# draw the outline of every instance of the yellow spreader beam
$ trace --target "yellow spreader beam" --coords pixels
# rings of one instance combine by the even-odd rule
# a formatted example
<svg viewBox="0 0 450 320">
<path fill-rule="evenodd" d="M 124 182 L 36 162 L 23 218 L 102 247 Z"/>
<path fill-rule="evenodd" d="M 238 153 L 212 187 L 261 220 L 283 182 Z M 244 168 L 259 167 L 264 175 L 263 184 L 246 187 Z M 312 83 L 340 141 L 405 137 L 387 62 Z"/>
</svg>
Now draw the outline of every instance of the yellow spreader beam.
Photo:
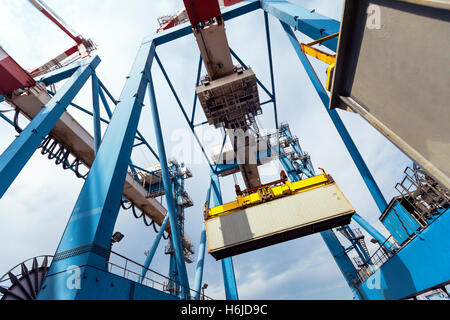
<svg viewBox="0 0 450 320">
<path fill-rule="evenodd" d="M 313 47 L 314 45 L 319 44 L 331 39 L 339 36 L 339 32 L 335 34 L 331 35 L 317 40 L 307 44 L 303 43 L 301 45 L 301 49 L 304 53 L 309 55 L 329 65 L 327 72 L 327 81 L 326 88 L 329 92 L 331 89 L 331 81 L 333 77 L 335 67 L 336 59 L 336 54 L 330 54 L 318 49 Z"/>
<path fill-rule="evenodd" d="M 296 182 L 292 182 L 286 181 L 285 183 L 272 187 L 268 186 L 262 187 L 253 193 L 242 196 L 238 196 L 236 201 L 224 204 L 207 210 L 205 215 L 205 219 L 208 219 L 228 214 L 250 207 L 258 205 L 262 203 L 285 197 L 321 187 L 325 185 L 333 183 L 334 181 L 331 176 L 324 174 Z"/>
</svg>

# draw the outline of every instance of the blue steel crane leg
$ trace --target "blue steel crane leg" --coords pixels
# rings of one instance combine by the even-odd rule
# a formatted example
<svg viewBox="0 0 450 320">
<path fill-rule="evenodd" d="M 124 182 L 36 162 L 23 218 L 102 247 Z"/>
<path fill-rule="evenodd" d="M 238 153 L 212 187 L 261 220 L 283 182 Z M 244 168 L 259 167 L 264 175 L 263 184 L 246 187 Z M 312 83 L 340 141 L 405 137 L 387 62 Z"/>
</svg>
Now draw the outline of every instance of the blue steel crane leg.
<svg viewBox="0 0 450 320">
<path fill-rule="evenodd" d="M 72 71 L 70 78 L 49 102 L 23 131 L 12 143 L 0 157 L 0 198 L 1 198 L 36 150 L 55 125 L 70 103 L 85 83 L 93 73 L 100 62 L 100 58 L 96 56 L 86 61 L 78 67 L 78 69 Z"/>
<path fill-rule="evenodd" d="M 119 211 L 121 198 L 133 145 L 142 108 L 148 79 L 146 72 L 151 64 L 154 56 L 154 45 L 150 42 L 142 45 L 135 60 L 129 77 L 126 82 L 118 105 L 105 134 L 104 138 L 76 204 L 59 245 L 47 276 L 37 298 L 45 300 L 52 299 L 72 300 L 77 299 L 133 299 L 134 286 L 131 282 L 117 279 L 107 272 L 107 262 L 112 235 Z M 64 284 L 70 276 L 66 271 L 74 266 L 79 266 L 80 277 L 80 288 L 76 290 Z M 121 290 L 108 290 L 105 284 L 107 281 L 112 286 L 122 284 Z M 100 297 L 93 287 L 104 286 Z"/>
<path fill-rule="evenodd" d="M 288 25 L 281 21 L 280 21 L 283 27 L 300 60 L 303 65 L 319 96 L 325 108 L 352 158 L 372 196 L 380 211 L 383 212 L 387 206 L 387 203 L 377 184 L 355 144 L 336 110 L 331 110 L 328 108 L 329 102 L 329 97 L 326 91 L 305 54 L 302 52 L 300 44 L 293 31 Z M 376 235 L 379 239 L 380 243 L 384 243 L 385 249 L 392 250 L 392 244 L 378 232 Z M 369 227 L 368 223 L 364 223 L 360 226 L 370 233 L 375 229 L 373 227 Z"/>
<path fill-rule="evenodd" d="M 196 91 L 194 94 L 194 100 L 193 104 L 191 120 L 190 122 L 191 126 L 194 125 L 195 118 L 196 112 L 197 101 L 198 99 Z M 196 81 L 196 85 L 197 87 L 200 83 L 201 73 L 203 62 L 202 56 L 200 55 L 199 61 L 197 74 Z"/>
<path fill-rule="evenodd" d="M 229 257 L 221 260 L 224 282 L 226 297 L 227 300 L 239 300 L 234 270 L 232 258 Z M 219 206 L 223 204 L 223 201 L 221 193 L 219 178 L 217 174 L 211 172 L 211 186 L 214 203 L 215 206 Z"/>
<path fill-rule="evenodd" d="M 287 1 L 279 0 L 260 0 L 261 8 L 266 12 L 277 18 L 279 20 L 286 25 L 292 27 L 311 38 L 315 40 L 340 32 L 340 22 L 319 14 L 313 11 L 298 6 Z M 323 42 L 322 45 L 336 52 L 338 39 L 336 38 Z"/>
<path fill-rule="evenodd" d="M 147 270 L 150 266 L 155 254 L 161 239 L 164 233 L 167 226 L 167 224 L 169 220 L 169 215 L 167 215 L 164 220 L 163 224 L 162 224 L 158 233 L 154 241 L 151 249 L 144 263 L 140 278 L 140 282 L 142 283 L 146 275 L 147 271 Z"/>
<path fill-rule="evenodd" d="M 153 83 L 151 76 L 151 71 L 149 68 L 149 79 L 148 88 L 150 100 L 150 106 L 152 111 L 154 128 L 155 128 L 155 133 L 160 161 L 163 184 L 164 190 L 166 195 L 166 199 L 171 229 L 172 244 L 174 248 L 177 268 L 180 276 L 181 285 L 183 286 L 184 296 L 188 299 L 190 294 L 189 289 L 189 284 L 185 262 L 178 220 L 177 212 L 174 200 L 172 196 L 167 196 L 172 194 L 172 187 L 171 176 L 169 171 L 164 142 L 157 105 Z"/>
<path fill-rule="evenodd" d="M 92 76 L 92 86 L 93 110 L 94 132 L 94 148 L 95 154 L 97 154 L 101 144 L 101 125 L 100 120 L 101 114 L 100 116 L 99 94 L 99 82 L 97 77 L 95 73 Z"/>
</svg>

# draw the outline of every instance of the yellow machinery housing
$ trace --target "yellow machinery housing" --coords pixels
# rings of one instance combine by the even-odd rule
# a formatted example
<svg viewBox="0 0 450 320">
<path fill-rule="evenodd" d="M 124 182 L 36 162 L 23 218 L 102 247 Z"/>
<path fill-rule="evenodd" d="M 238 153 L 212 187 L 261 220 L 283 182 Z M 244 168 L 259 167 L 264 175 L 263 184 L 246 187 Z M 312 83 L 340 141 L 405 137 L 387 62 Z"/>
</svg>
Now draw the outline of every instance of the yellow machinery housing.
<svg viewBox="0 0 450 320">
<path fill-rule="evenodd" d="M 209 253 L 217 260 L 251 251 L 326 230 L 348 224 L 355 210 L 337 186 L 331 176 L 324 174 L 296 182 L 279 182 L 274 186 L 269 185 L 263 186 L 252 192 L 245 192 L 234 201 L 205 211 L 205 220 Z"/>
<path fill-rule="evenodd" d="M 335 34 L 331 35 L 317 40 L 307 44 L 301 43 L 301 49 L 304 53 L 309 55 L 329 65 L 327 69 L 327 76 L 326 89 L 331 92 L 331 86 L 334 75 L 335 66 L 336 62 L 336 54 L 330 54 L 318 49 L 313 47 L 313 46 L 334 38 L 339 36 L 339 32 Z"/>
</svg>

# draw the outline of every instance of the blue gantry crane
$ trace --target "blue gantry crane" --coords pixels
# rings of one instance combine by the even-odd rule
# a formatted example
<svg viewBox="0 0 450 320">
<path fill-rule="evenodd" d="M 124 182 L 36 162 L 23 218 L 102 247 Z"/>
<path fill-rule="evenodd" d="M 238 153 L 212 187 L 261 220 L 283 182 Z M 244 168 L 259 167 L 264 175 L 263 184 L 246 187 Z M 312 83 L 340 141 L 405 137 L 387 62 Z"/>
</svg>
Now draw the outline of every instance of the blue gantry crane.
<svg viewBox="0 0 450 320">
<path fill-rule="evenodd" d="M 397 40 L 401 24 L 411 23 L 411 14 L 418 15 L 425 31 L 437 26 L 449 33 L 449 6 L 440 2 L 425 4 L 420 1 L 397 1 L 395 6 L 385 1 L 345 1 L 342 23 L 283 0 L 248 0 L 244 1 L 184 0 L 185 8 L 172 17 L 164 17 L 157 33 L 143 40 L 120 97 L 117 101 L 94 72 L 101 62 L 99 56 L 90 56 L 95 48 L 91 40 L 88 52 L 79 61 L 62 64 L 58 62 L 39 69 L 38 76 L 26 72 L 0 47 L 0 99 L 11 106 L 15 115 L 12 120 L 2 111 L 0 116 L 20 133 L 0 157 L 0 198 L 4 195 L 37 148 L 66 170 L 72 170 L 84 184 L 55 254 L 31 259 L 20 264 L 0 278 L 0 293 L 3 300 L 32 299 L 204 299 L 202 291 L 204 259 L 207 251 L 221 263 L 226 299 L 239 300 L 232 256 L 319 232 L 356 299 L 408 299 L 433 290 L 439 290 L 448 295 L 446 288 L 450 281 L 449 210 L 450 202 L 448 168 L 444 163 L 449 150 L 433 150 L 419 141 L 441 138 L 445 128 L 424 130 L 419 135 L 411 130 L 411 121 L 422 112 L 411 97 L 403 97 L 404 91 L 392 91 L 388 80 L 380 81 L 378 72 L 389 72 L 369 65 L 366 60 L 375 59 L 367 50 L 382 45 L 389 49 L 389 40 Z M 298 138 L 293 135 L 289 124 L 279 122 L 273 63 L 269 16 L 280 23 L 332 122 L 363 179 L 380 212 L 380 220 L 389 232 L 387 238 L 359 215 L 328 173 L 315 171 L 310 155 L 303 151 Z M 210 176 L 193 286 L 188 277 L 186 263 L 193 263 L 194 245 L 184 231 L 185 210 L 194 204 L 185 190 L 185 180 L 193 176 L 185 165 L 167 157 L 152 73 L 155 60 L 162 73 L 188 126 L 199 145 L 209 166 Z M 360 114 L 414 161 L 415 165 L 405 170 L 405 178 L 397 184 L 398 196 L 387 202 L 336 109 L 340 108 Z M 259 78 L 228 45 L 225 23 L 257 10 L 263 11 L 271 84 L 269 90 Z M 201 53 L 195 85 L 195 100 L 190 117 L 157 53 L 157 47 L 193 33 Z M 154 228 L 157 236 L 142 265 L 112 251 L 112 244 L 122 238 L 113 230 L 121 207 L 132 211 L 135 216 Z M 196 127 L 209 124 L 223 131 L 223 143 L 211 160 L 195 131 Z M 146 93 L 149 97 L 156 140 L 156 151 L 137 129 Z M 223 203 L 220 182 L 221 177 L 241 174 L 245 187 L 244 191 L 236 182 L 236 201 Z M 150 266 L 162 238 L 169 240 L 165 252 L 171 258 L 168 276 L 152 271 Z M 158 163 L 148 168 L 140 168 L 130 161 L 132 150 L 144 145 L 153 155 Z M 279 181 L 262 182 L 257 167 L 275 159 L 283 166 Z M 275 132 L 264 134 L 257 121 L 265 104 L 273 104 Z M 390 101 L 398 103 L 403 98 L 409 102 L 406 124 L 389 119 Z M 68 112 L 69 105 L 93 116 L 94 136 L 90 135 Z M 91 78 L 93 110 L 89 111 L 74 103 L 74 98 Z M 435 116 L 449 115 L 440 104 L 448 92 L 432 91 L 440 95 L 421 128 L 430 128 Z M 374 93 L 392 98 L 381 105 L 372 99 L 364 100 L 367 91 L 365 76 L 370 71 L 377 75 L 371 83 Z M 326 64 L 327 82 L 324 86 L 307 56 L 319 59 Z M 386 16 L 384 26 L 395 30 L 381 39 L 372 33 L 383 27 L 372 21 L 377 13 Z M 71 30 L 41 1 L 30 1 L 46 9 L 47 16 L 65 30 Z M 426 44 L 408 47 L 406 41 L 403 49 L 413 54 L 407 61 L 420 56 Z M 368 247 L 362 230 L 350 226 L 351 221 L 358 223 L 378 249 L 374 251 Z M 199 102 L 208 121 L 196 125 L 195 118 Z M 22 129 L 17 121 L 21 113 L 31 122 Z M 305 35 L 313 41 L 306 44 L 298 41 L 296 31 Z M 268 95 L 269 101 L 260 102 L 260 89 Z M 109 119 L 100 117 L 101 104 L 105 109 Z M 156 198 L 164 195 L 167 209 Z M 386 56 L 379 56 L 374 64 L 382 64 Z M 101 123 L 107 124 L 107 131 L 101 136 Z M 64 84 L 56 91 L 54 85 L 64 80 Z M 433 60 L 432 53 L 426 51 L 426 59 Z M 431 71 L 421 75 L 426 78 L 435 66 L 430 62 Z M 208 74 L 202 78 L 202 63 Z M 109 105 L 115 105 L 114 114 Z"/>
</svg>

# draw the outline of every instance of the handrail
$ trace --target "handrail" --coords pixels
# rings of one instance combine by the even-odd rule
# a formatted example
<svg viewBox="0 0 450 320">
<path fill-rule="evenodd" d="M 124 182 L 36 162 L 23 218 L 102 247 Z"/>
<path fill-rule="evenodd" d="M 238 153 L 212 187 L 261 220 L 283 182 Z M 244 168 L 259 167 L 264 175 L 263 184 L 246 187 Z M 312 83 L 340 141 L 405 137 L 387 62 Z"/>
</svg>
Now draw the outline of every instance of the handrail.
<svg viewBox="0 0 450 320">
<path fill-rule="evenodd" d="M 144 266 L 139 263 L 113 251 L 111 251 L 111 255 L 112 254 L 120 258 L 125 260 L 125 266 L 121 266 L 115 263 L 108 261 L 108 263 L 111 267 L 110 271 L 112 274 L 112 268 L 113 266 L 122 270 L 124 274 L 118 275 L 125 278 L 145 285 L 153 288 L 155 287 L 155 283 L 162 286 L 162 291 L 167 291 L 166 283 L 173 285 L 178 289 L 170 293 L 173 295 L 182 296 L 185 291 L 190 292 L 190 297 L 187 298 L 190 299 L 198 293 L 205 300 L 213 300 L 212 298 L 201 293 L 193 289 L 185 287 L 178 282 L 174 281 L 168 277 L 158 272 Z M 146 276 L 142 277 L 142 270 L 147 270 L 146 275 L 151 273 L 165 279 L 165 283 L 162 283 Z M 139 271 L 134 271 L 129 269 L 129 263 L 131 263 L 138 267 Z M 152 286 L 146 285 L 151 280 Z M 129 278 L 130 274 L 136 277 Z"/>
<path fill-rule="evenodd" d="M 189 299 L 190 299 L 200 292 L 183 286 L 178 282 L 172 280 L 168 277 L 154 270 L 147 268 L 133 260 L 111 250 L 111 256 L 113 255 L 125 260 L 125 266 L 122 266 L 117 263 L 109 261 L 106 263 L 112 268 L 108 268 L 108 272 L 127 279 L 155 289 L 155 284 L 159 285 L 163 291 L 167 291 L 167 285 L 170 284 L 179 290 L 171 291 L 170 295 L 182 296 L 184 291 L 188 291 L 190 294 Z M 24 263 L 37 259 L 45 258 L 49 259 L 49 266 L 53 256 L 47 255 L 42 255 L 28 259 L 16 265 L 3 275 L 0 279 L 0 284 L 9 281 L 9 273 L 11 273 L 18 268 Z M 165 279 L 161 282 L 146 276 L 141 281 L 141 272 L 145 269 L 147 274 L 151 273 Z M 213 300 L 211 297 L 207 296 L 203 293 L 198 294 L 204 300 Z M 123 273 L 119 274 L 112 272 L 113 267 L 117 268 L 123 271 Z M 135 265 L 140 271 L 136 271 L 130 270 L 130 264 Z M 14 276 L 20 276 L 20 272 Z M 152 285 L 148 285 L 150 281 Z M 131 278 L 130 275 L 134 275 Z"/>
</svg>

